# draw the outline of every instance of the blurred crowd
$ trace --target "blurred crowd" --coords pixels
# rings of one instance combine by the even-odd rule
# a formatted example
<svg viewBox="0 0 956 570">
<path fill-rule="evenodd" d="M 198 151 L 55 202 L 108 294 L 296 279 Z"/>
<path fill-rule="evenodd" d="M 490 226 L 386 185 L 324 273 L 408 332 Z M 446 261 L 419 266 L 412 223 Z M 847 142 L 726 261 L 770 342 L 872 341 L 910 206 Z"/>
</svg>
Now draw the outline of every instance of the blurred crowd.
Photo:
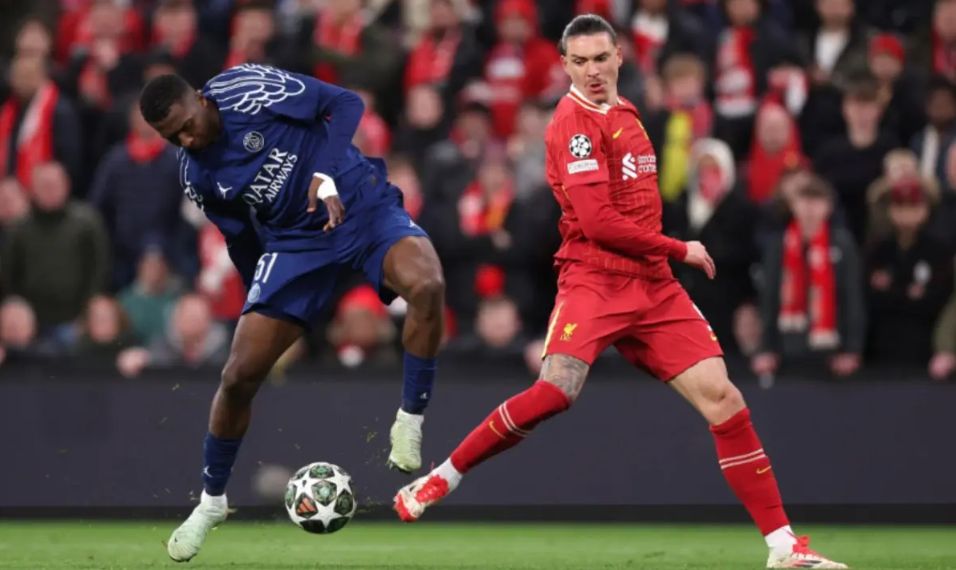
<svg viewBox="0 0 956 570">
<path fill-rule="evenodd" d="M 0 44 L 0 361 L 75 359 L 102 362 L 131 377 L 150 367 L 222 364 L 245 294 L 219 233 L 181 194 L 175 152 L 139 115 L 136 98 L 145 80 L 175 71 L 198 87 L 221 70 L 245 62 L 273 64 L 354 89 L 366 100 L 366 111 L 353 142 L 370 156 L 383 156 L 412 216 L 431 234 L 443 262 L 448 289 L 446 350 L 483 358 L 514 357 L 536 368 L 555 291 L 551 257 L 558 244 L 558 209 L 544 178 L 544 131 L 555 103 L 569 88 L 555 44 L 563 27 L 576 13 L 600 13 L 616 26 L 624 58 L 619 91 L 639 108 L 658 157 L 665 234 L 706 244 L 719 269 L 716 280 L 681 265 L 673 267 L 731 356 L 745 358 L 759 377 L 806 367 L 833 378 L 855 375 L 862 366 L 919 368 L 940 381 L 956 371 L 956 144 L 956 0 L 538 0 L 38 0 L 5 5 Z M 399 362 L 402 301 L 386 307 L 358 277 L 342 286 L 324 319 L 283 359 L 280 368 L 302 359 L 343 363 Z"/>
</svg>

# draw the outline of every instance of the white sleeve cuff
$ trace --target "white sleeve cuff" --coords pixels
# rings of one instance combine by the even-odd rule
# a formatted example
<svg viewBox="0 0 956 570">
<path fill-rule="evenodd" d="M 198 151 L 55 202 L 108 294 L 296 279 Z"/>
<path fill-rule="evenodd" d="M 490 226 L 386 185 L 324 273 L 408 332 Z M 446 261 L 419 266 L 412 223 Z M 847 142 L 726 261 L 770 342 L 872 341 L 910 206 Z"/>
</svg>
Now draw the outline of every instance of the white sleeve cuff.
<svg viewBox="0 0 956 570">
<path fill-rule="evenodd" d="M 322 181 L 318 188 L 318 193 L 317 191 L 318 198 L 323 200 L 330 197 L 338 195 L 337 188 L 332 177 L 322 173 L 316 172 L 312 176 Z"/>
</svg>

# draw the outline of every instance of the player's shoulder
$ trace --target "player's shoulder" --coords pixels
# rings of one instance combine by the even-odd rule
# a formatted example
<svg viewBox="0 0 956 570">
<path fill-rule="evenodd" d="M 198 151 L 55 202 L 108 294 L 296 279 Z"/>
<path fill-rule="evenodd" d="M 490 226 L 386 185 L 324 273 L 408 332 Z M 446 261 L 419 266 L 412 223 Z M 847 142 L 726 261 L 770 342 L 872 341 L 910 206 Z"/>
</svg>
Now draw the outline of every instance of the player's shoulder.
<svg viewBox="0 0 956 570">
<path fill-rule="evenodd" d="M 307 90 L 303 79 L 286 70 L 267 65 L 247 63 L 235 66 L 224 71 L 209 80 L 203 88 L 203 95 L 215 101 L 221 112 L 233 112 L 249 115 L 257 115 L 263 110 L 290 97 L 301 95 Z"/>
<path fill-rule="evenodd" d="M 548 128 L 555 134 L 584 130 L 595 134 L 601 130 L 603 116 L 600 112 L 584 107 L 569 94 L 561 98 L 556 107 Z"/>
</svg>

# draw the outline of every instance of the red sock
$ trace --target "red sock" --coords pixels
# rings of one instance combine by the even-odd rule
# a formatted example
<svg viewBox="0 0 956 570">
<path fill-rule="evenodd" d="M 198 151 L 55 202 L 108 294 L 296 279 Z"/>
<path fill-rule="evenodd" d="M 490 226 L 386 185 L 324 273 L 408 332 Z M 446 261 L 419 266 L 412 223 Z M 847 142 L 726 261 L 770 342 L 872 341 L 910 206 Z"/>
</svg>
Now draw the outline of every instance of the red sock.
<svg viewBox="0 0 956 570">
<path fill-rule="evenodd" d="M 768 458 L 751 422 L 749 409 L 745 408 L 724 422 L 710 428 L 714 436 L 720 466 L 729 485 L 748 511 L 762 534 L 766 535 L 790 523 L 784 510 L 778 486 Z"/>
<path fill-rule="evenodd" d="M 512 447 L 524 439 L 538 423 L 570 407 L 570 401 L 561 389 L 546 381 L 539 380 L 528 389 L 512 397 L 503 403 L 464 439 L 449 457 L 456 470 L 464 474 L 473 467 L 496 454 Z"/>
</svg>

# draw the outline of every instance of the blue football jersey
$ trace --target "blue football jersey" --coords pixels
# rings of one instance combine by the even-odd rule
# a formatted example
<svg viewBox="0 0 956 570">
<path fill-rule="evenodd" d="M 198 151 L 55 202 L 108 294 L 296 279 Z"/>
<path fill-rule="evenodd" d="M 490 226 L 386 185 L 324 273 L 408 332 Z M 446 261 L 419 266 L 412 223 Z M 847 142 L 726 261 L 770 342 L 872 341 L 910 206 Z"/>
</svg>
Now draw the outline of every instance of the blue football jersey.
<svg viewBox="0 0 956 570">
<path fill-rule="evenodd" d="M 346 211 L 352 214 L 374 199 L 374 187 L 384 184 L 386 175 L 383 161 L 365 158 L 351 142 L 364 109 L 362 101 L 355 93 L 310 77 L 263 65 L 244 64 L 225 71 L 209 81 L 202 90 L 204 96 L 216 104 L 221 118 L 221 133 L 215 142 L 201 151 L 179 151 L 181 180 L 185 193 L 225 235 L 234 261 L 247 282 L 255 261 L 263 251 L 300 251 L 328 248 L 328 235 L 322 231 L 327 218 L 324 208 L 312 214 L 307 212 L 308 190 L 316 171 L 333 177 Z"/>
</svg>

